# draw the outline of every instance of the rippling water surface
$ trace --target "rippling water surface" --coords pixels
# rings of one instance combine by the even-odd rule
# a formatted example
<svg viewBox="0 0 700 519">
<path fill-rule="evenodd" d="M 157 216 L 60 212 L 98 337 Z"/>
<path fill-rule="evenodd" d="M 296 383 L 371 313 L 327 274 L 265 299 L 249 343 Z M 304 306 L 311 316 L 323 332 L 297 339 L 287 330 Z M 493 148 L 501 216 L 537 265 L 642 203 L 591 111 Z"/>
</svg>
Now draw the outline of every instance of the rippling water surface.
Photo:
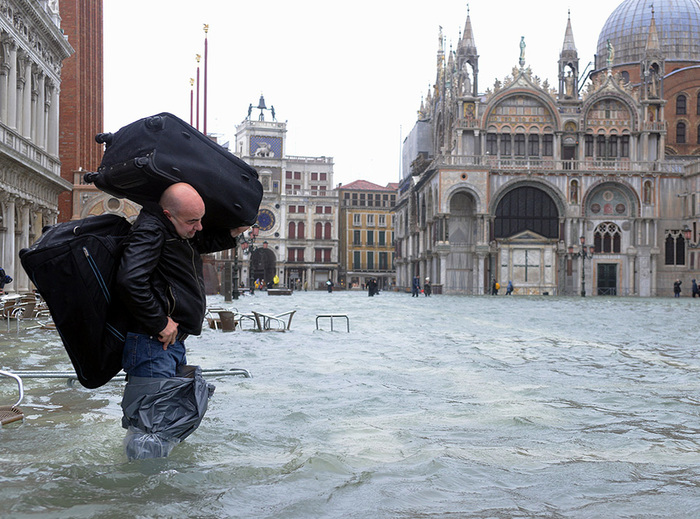
<svg viewBox="0 0 700 519">
<path fill-rule="evenodd" d="M 407 294 L 383 293 L 373 299 L 360 292 L 304 292 L 273 298 L 262 293 L 232 303 L 238 310 L 271 313 L 296 310 L 289 333 L 222 332 L 206 329 L 200 337 L 187 340 L 189 362 L 206 368 L 241 367 L 250 370 L 254 378 L 224 377 L 211 380 L 217 387 L 201 427 L 165 459 L 128 462 L 123 452 L 120 401 L 124 383 L 114 382 L 96 390 L 68 386 L 60 380 L 26 379 L 23 407 L 27 420 L 0 428 L 0 515 L 5 518 L 156 518 L 187 517 L 216 518 L 442 518 L 569 518 L 696 517 L 700 508 L 700 366 L 697 335 L 700 302 L 690 299 L 450 297 L 412 298 Z M 0 367 L 11 370 L 69 370 L 70 364 L 57 336 L 50 331 L 0 332 Z M 332 333 L 326 319 L 316 331 L 315 315 L 328 312 L 346 313 L 350 319 L 350 334 L 337 319 Z M 12 381 L 0 380 L 0 404 L 12 403 L 17 393 Z M 223 305 L 219 296 L 210 298 L 210 304 Z"/>
</svg>

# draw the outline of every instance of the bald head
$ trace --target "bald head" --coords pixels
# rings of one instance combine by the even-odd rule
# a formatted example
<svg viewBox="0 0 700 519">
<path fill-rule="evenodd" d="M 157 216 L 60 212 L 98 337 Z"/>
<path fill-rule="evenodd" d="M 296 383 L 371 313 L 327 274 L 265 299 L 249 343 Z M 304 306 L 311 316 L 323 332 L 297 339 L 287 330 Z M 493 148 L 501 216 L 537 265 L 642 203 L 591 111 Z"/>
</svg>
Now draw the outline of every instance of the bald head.
<svg viewBox="0 0 700 519">
<path fill-rule="evenodd" d="M 202 229 L 201 221 L 205 213 L 205 205 L 199 193 L 190 185 L 186 183 L 177 183 L 168 187 L 162 195 L 159 202 L 164 214 L 168 217 L 173 224 L 179 236 L 186 239 L 192 238 L 196 232 Z"/>
</svg>

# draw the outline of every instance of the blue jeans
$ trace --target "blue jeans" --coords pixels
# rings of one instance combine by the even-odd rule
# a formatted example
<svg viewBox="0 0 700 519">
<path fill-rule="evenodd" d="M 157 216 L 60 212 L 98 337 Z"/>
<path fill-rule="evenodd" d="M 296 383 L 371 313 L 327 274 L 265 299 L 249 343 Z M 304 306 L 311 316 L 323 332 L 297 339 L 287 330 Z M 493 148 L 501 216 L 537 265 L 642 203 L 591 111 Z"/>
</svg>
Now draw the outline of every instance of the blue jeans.
<svg viewBox="0 0 700 519">
<path fill-rule="evenodd" d="M 184 342 L 179 340 L 168 346 L 167 350 L 163 350 L 163 345 L 157 338 L 147 335 L 128 332 L 126 340 L 122 360 L 122 367 L 127 374 L 133 376 L 154 378 L 173 377 L 177 375 L 178 366 L 186 364 L 186 350 Z"/>
</svg>

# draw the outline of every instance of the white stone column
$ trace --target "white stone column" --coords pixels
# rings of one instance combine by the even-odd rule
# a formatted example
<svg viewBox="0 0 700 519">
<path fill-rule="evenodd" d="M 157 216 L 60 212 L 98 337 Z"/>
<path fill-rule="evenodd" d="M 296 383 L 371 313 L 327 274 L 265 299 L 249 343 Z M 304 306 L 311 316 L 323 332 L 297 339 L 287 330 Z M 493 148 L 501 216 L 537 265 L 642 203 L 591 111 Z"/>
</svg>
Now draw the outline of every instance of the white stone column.
<svg viewBox="0 0 700 519">
<path fill-rule="evenodd" d="M 7 117 L 5 121 L 8 126 L 17 129 L 16 121 L 17 113 L 17 89 L 18 67 L 17 52 L 16 48 L 13 44 L 9 44 L 9 64 L 7 94 Z"/>
<path fill-rule="evenodd" d="M 47 149 L 46 130 L 46 112 L 47 103 L 45 93 L 45 82 L 46 76 L 42 73 L 38 73 L 38 94 L 36 108 L 36 129 L 35 142 L 40 148 L 45 150 Z"/>
<path fill-rule="evenodd" d="M 11 66 L 10 59 L 10 42 L 8 41 L 1 42 L 2 48 L 2 62 L 0 65 L 0 122 L 7 124 L 8 102 L 8 88 L 7 88 Z"/>
<path fill-rule="evenodd" d="M 21 131 L 21 135 L 26 138 L 31 139 L 31 135 L 32 127 L 31 123 L 32 115 L 32 62 L 27 58 L 25 63 L 24 76 L 24 86 L 22 96 L 22 108 Z"/>
<path fill-rule="evenodd" d="M 29 246 L 30 208 L 30 203 L 26 201 L 22 201 L 20 208 L 20 236 L 19 234 L 17 253 L 20 250 Z M 16 291 L 29 291 L 29 280 L 27 275 L 19 262 L 18 261 L 14 281 Z"/>
<path fill-rule="evenodd" d="M 4 250 L 3 267 L 7 274 L 14 278 L 16 277 L 15 260 L 15 197 L 9 195 L 5 204 L 6 210 L 4 221 L 6 229 L 4 239 Z M 14 291 L 14 283 L 5 287 L 5 291 Z"/>
<path fill-rule="evenodd" d="M 55 156 L 58 156 L 59 150 L 59 97 L 60 90 L 56 84 L 49 84 L 49 96 L 48 101 L 49 105 L 47 143 L 47 152 Z"/>
</svg>

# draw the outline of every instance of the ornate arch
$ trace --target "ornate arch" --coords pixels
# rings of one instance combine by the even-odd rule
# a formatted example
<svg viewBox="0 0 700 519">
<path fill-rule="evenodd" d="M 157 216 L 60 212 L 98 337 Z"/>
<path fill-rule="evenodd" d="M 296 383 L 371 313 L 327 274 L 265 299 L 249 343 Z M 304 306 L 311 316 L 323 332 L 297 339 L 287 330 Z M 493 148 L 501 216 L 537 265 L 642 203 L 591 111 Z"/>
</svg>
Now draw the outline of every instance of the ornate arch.
<svg viewBox="0 0 700 519">
<path fill-rule="evenodd" d="M 502 127 L 515 125 L 522 126 L 523 124 L 524 114 L 513 114 L 511 119 L 507 112 L 502 115 L 495 113 L 509 102 L 518 102 L 518 98 L 522 98 L 524 101 L 528 99 L 536 101 L 537 105 L 545 108 L 546 113 L 539 117 L 537 113 L 533 113 L 529 115 L 529 128 L 544 128 L 551 125 L 555 131 L 561 128 L 562 124 L 559 114 L 549 98 L 541 94 L 537 90 L 519 89 L 507 90 L 494 96 L 489 103 L 487 108 L 484 113 L 481 124 L 485 128 L 494 129 L 498 132 L 504 131 Z M 534 104 L 529 108 L 536 108 Z M 503 119 L 501 122 L 495 119 Z"/>
<path fill-rule="evenodd" d="M 641 208 L 641 200 L 639 195 L 633 187 L 619 180 L 602 180 L 589 187 L 583 195 L 581 207 L 582 215 L 595 218 L 598 217 L 608 219 L 615 216 L 619 218 L 639 217 Z M 627 200 L 628 206 L 624 211 L 617 205 L 626 201 L 616 196 L 617 192 L 621 193 Z M 610 191 L 610 194 L 605 195 L 604 190 Z M 594 204 L 600 204 L 600 208 L 594 207 Z M 610 206 L 608 211 L 606 205 Z M 602 197 L 602 201 L 597 199 Z"/>
<path fill-rule="evenodd" d="M 496 209 L 505 195 L 509 192 L 519 187 L 527 187 L 525 186 L 535 187 L 543 191 L 553 199 L 561 219 L 566 213 L 566 195 L 554 186 L 548 183 L 531 179 L 514 179 L 504 184 L 495 192 L 488 209 L 489 214 L 495 216 Z"/>
<path fill-rule="evenodd" d="M 595 120 L 592 116 L 593 109 L 600 103 L 607 100 L 613 101 L 619 103 L 624 106 L 629 114 L 630 118 L 629 122 L 620 126 L 616 126 L 615 129 L 622 130 L 621 134 L 633 131 L 639 124 L 639 119 L 637 109 L 630 97 L 619 92 L 614 92 L 607 90 L 592 95 L 585 100 L 582 110 L 582 119 L 583 121 L 582 130 L 587 133 L 597 135 L 599 132 L 597 127 L 591 127 L 589 121 Z M 602 119 L 610 121 L 610 117 L 602 117 Z"/>
<path fill-rule="evenodd" d="M 519 182 L 508 189 L 501 192 L 497 203 L 493 206 L 494 224 L 492 232 L 495 239 L 507 239 L 526 231 L 533 232 L 549 240 L 559 240 L 561 233 L 560 225 L 563 213 L 560 199 L 557 204 L 557 197 L 552 195 L 553 191 L 549 189 L 543 189 L 544 184 L 538 183 Z"/>
<path fill-rule="evenodd" d="M 459 192 L 463 192 L 472 196 L 475 202 L 475 209 L 476 213 L 484 213 L 484 206 L 483 201 L 485 197 L 471 185 L 463 184 L 456 184 L 446 190 L 442 199 L 441 213 L 449 214 L 450 202 L 452 197 Z"/>
</svg>

